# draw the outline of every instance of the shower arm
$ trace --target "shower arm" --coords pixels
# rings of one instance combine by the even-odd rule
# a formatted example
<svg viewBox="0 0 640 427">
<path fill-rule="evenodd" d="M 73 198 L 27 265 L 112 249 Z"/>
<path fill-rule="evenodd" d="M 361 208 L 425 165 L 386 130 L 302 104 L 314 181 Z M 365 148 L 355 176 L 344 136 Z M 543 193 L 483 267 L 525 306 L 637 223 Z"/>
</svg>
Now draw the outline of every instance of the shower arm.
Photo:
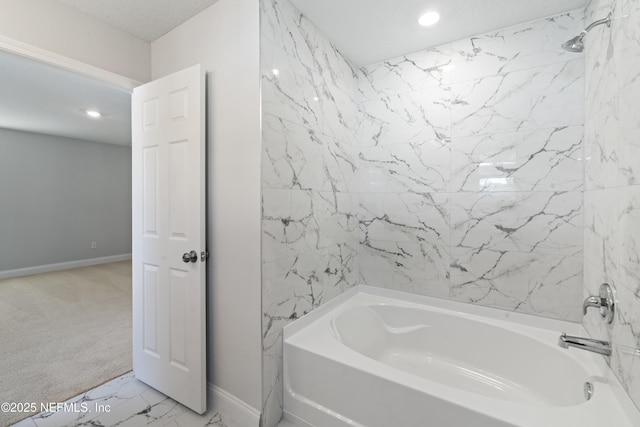
<svg viewBox="0 0 640 427">
<path fill-rule="evenodd" d="M 606 18 L 601 19 L 593 22 L 586 27 L 580 34 L 581 38 L 585 36 L 591 29 L 597 26 L 604 24 L 606 24 L 609 29 L 611 26 L 612 17 L 612 13 L 610 11 Z"/>
</svg>

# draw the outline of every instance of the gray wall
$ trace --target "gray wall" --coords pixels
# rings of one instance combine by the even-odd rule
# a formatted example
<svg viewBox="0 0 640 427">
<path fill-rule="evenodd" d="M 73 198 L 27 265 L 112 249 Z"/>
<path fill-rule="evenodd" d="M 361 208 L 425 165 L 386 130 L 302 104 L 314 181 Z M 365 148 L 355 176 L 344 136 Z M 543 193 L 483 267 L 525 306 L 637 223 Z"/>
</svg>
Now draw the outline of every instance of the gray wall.
<svg viewBox="0 0 640 427">
<path fill-rule="evenodd" d="M 39 134 L 0 129 L 0 271 L 10 270 L 94 258 L 131 253 L 131 151 L 130 147 L 91 142 Z M 91 249 L 91 242 L 97 242 L 97 249 Z"/>
</svg>

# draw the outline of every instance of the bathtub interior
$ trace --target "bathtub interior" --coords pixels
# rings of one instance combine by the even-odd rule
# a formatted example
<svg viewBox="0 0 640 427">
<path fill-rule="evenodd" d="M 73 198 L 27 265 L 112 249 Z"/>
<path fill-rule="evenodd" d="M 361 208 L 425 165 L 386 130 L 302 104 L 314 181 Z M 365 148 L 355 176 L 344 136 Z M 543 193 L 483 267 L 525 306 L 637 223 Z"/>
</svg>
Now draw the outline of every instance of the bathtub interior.
<svg viewBox="0 0 640 427">
<path fill-rule="evenodd" d="M 518 403 L 551 406 L 568 406 L 582 404 L 585 400 L 581 385 L 590 378 L 587 371 L 564 353 L 557 351 L 555 343 L 545 342 L 472 318 L 383 304 L 352 306 L 332 319 L 332 332 L 341 343 L 353 350 L 381 363 L 426 379 L 470 392 Z M 536 361 L 523 369 L 523 361 L 532 360 L 532 356 Z"/>
<path fill-rule="evenodd" d="M 557 345 L 560 331 L 579 336 L 587 335 L 585 329 L 578 324 L 382 289 L 359 285 L 285 327 L 283 349 L 284 414 L 286 418 L 302 425 L 330 427 L 383 426 L 423 427 L 427 425 L 442 427 L 474 426 L 479 427 L 564 427 L 570 425 L 593 427 L 604 425 L 627 427 L 640 426 L 640 413 L 610 370 L 602 356 L 575 349 L 562 349 Z M 590 381 L 596 388 L 592 398 L 586 401 L 583 391 L 584 381 Z"/>
</svg>

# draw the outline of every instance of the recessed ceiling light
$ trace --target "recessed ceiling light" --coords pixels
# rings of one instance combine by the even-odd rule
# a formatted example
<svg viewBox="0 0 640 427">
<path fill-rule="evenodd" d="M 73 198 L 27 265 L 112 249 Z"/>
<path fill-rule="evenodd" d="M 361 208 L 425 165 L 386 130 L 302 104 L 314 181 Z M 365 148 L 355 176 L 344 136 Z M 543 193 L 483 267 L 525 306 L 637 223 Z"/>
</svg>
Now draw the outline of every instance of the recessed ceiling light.
<svg viewBox="0 0 640 427">
<path fill-rule="evenodd" d="M 276 76 L 279 74 L 279 70 L 274 68 L 272 71 L 273 75 Z"/>
<path fill-rule="evenodd" d="M 434 11 L 430 11 L 432 12 L 427 12 L 420 16 L 418 20 L 419 24 L 423 26 L 429 26 L 433 25 L 439 21 L 440 17 L 439 13 L 438 13 Z"/>
<path fill-rule="evenodd" d="M 101 117 L 101 113 L 97 111 L 93 110 L 87 110 L 86 113 L 89 117 L 96 118 L 97 118 Z"/>
</svg>

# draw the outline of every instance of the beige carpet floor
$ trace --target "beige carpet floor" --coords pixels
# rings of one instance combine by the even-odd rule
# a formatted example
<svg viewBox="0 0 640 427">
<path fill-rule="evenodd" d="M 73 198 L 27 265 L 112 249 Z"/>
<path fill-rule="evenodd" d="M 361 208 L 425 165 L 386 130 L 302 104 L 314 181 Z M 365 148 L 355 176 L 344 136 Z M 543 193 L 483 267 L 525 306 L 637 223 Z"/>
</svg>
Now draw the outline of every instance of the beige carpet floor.
<svg viewBox="0 0 640 427">
<path fill-rule="evenodd" d="M 10 279 L 0 280 L 0 402 L 35 402 L 39 410 L 41 402 L 61 402 L 131 370 L 132 365 L 131 286 L 131 261 L 118 262 Z M 35 413 L 9 413 L 0 411 L 0 426 L 7 426 Z"/>
</svg>

